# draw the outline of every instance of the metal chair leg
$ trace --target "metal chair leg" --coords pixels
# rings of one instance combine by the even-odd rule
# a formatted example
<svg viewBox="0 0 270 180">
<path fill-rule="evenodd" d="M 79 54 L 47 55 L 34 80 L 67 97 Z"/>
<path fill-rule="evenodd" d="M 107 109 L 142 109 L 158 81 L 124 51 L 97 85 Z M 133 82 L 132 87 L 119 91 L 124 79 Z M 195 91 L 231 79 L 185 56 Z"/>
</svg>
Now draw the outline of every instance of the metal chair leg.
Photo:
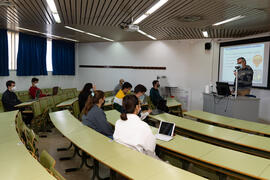
<svg viewBox="0 0 270 180">
<path fill-rule="evenodd" d="M 81 163 L 79 167 L 77 168 L 71 168 L 65 169 L 65 172 L 71 172 L 79 170 L 84 166 L 82 165 L 87 165 L 85 166 L 91 169 L 95 167 L 93 166 L 91 166 L 87 164 L 87 158 L 88 158 L 86 153 L 84 151 L 82 154 Z"/>
<path fill-rule="evenodd" d="M 66 160 L 70 160 L 74 158 L 78 152 L 79 150 L 79 148 L 75 146 L 73 147 L 75 147 L 73 155 L 70 157 L 63 157 L 58 159 L 61 161 Z"/>
<path fill-rule="evenodd" d="M 110 178 L 111 177 L 102 178 L 100 177 L 99 172 L 99 162 L 98 161 L 94 159 L 94 163 L 93 174 L 91 179 L 94 180 L 96 176 L 98 180 L 109 180 Z"/>
</svg>

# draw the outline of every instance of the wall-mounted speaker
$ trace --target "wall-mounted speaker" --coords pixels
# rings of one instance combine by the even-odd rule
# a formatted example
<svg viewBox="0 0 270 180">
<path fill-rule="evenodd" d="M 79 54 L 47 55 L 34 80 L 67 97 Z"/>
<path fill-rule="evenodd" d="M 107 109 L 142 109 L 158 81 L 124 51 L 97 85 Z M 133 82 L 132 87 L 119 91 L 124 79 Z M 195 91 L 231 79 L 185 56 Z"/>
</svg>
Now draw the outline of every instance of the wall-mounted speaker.
<svg viewBox="0 0 270 180">
<path fill-rule="evenodd" d="M 210 50 L 211 48 L 211 44 L 212 43 L 208 42 L 206 43 L 205 44 L 205 50 Z"/>
</svg>

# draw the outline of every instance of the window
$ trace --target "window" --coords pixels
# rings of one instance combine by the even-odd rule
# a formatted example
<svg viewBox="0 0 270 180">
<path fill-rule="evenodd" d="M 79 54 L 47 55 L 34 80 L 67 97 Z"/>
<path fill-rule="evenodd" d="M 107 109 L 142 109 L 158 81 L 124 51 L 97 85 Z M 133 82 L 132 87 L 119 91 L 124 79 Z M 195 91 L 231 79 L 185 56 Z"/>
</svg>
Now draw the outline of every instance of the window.
<svg viewBox="0 0 270 180">
<path fill-rule="evenodd" d="M 16 70 L 17 68 L 17 58 L 18 48 L 19 38 L 19 34 L 15 32 L 12 32 L 8 31 L 8 45 L 9 61 L 9 70 Z"/>
<path fill-rule="evenodd" d="M 15 32 L 8 31 L 8 42 L 9 60 L 9 70 L 16 70 L 17 68 L 17 55 L 18 51 L 19 37 L 19 33 Z M 47 71 L 52 71 L 52 41 L 51 39 L 47 39 L 47 44 L 46 61 Z"/>
<path fill-rule="evenodd" d="M 52 40 L 51 39 L 47 39 L 47 48 L 46 61 L 47 71 L 52 71 L 53 70 L 52 67 Z"/>
</svg>

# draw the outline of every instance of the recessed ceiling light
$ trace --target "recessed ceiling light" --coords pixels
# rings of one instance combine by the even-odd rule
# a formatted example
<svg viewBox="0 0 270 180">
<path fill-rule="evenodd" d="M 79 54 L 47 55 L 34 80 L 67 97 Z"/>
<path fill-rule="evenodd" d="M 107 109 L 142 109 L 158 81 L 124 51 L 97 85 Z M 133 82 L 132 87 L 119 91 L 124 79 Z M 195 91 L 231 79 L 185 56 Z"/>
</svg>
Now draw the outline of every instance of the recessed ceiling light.
<svg viewBox="0 0 270 180">
<path fill-rule="evenodd" d="M 69 29 L 82 33 L 92 36 L 98 38 L 113 42 L 114 40 L 104 37 L 91 33 L 78 29 L 68 26 L 65 26 L 65 28 Z"/>
<path fill-rule="evenodd" d="M 235 17 L 219 22 L 214 24 L 212 25 L 215 26 L 216 26 L 227 23 L 241 19 L 245 17 L 245 16 L 240 15 Z"/>
<path fill-rule="evenodd" d="M 153 40 L 158 40 L 156 38 L 140 30 L 138 30 L 138 32 L 144 35 Z"/>
<path fill-rule="evenodd" d="M 167 2 L 169 0 L 159 0 L 157 3 L 152 6 L 149 10 L 134 21 L 133 24 L 138 24 L 146 18 L 157 10 Z"/>
<path fill-rule="evenodd" d="M 206 31 L 202 31 L 204 37 L 207 37 L 205 38 L 209 37 L 208 32 Z"/>
<path fill-rule="evenodd" d="M 60 36 L 49 34 L 33 30 L 25 28 L 18 27 L 18 29 L 30 32 L 44 35 L 48 37 L 55 38 L 63 39 L 71 41 L 78 42 L 78 40 L 74 40 L 74 39 L 67 38 Z"/>
</svg>

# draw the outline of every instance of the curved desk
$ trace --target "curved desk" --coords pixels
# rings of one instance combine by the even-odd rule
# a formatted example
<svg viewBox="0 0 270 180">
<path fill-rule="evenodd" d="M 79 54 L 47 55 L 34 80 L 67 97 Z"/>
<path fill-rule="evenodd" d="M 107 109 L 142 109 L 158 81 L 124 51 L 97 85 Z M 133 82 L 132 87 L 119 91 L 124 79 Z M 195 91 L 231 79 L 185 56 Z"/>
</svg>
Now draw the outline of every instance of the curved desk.
<svg viewBox="0 0 270 180">
<path fill-rule="evenodd" d="M 34 158 L 32 156 L 28 151 L 25 146 L 21 141 L 16 131 L 15 122 L 16 118 L 18 115 L 19 111 L 13 111 L 11 112 L 0 113 L 0 152 L 1 156 L 0 157 L 0 169 L 1 179 L 6 180 L 38 180 L 55 180 L 55 178 Z"/>
<path fill-rule="evenodd" d="M 112 170 L 121 174 L 128 178 L 133 179 L 162 179 L 162 177 L 167 177 L 167 179 L 191 179 L 189 180 L 205 179 L 201 177 L 180 169 L 166 163 L 145 155 L 113 141 L 105 136 L 88 127 L 83 125 L 78 119 L 71 115 L 69 111 L 65 110 L 66 111 L 61 111 L 50 113 L 50 117 L 56 128 L 67 138 L 73 143 L 85 152 L 96 160 L 104 164 Z"/>
<path fill-rule="evenodd" d="M 256 134 L 265 135 L 270 136 L 270 125 L 260 123 L 244 120 L 237 119 L 219 115 L 211 113 L 198 110 L 192 110 L 194 111 L 189 111 L 184 113 L 184 115 L 201 120 L 201 121 L 212 124 L 224 127 L 228 127 L 228 128 L 240 130 Z"/>
<path fill-rule="evenodd" d="M 244 152 L 263 157 L 270 159 L 270 138 L 265 137 L 246 133 L 224 128 L 211 125 L 183 118 L 166 113 L 156 115 L 149 115 L 150 118 L 155 119 L 159 121 L 166 121 L 175 123 L 175 130 L 177 133 L 214 144 Z"/>
<path fill-rule="evenodd" d="M 194 163 L 224 174 L 240 178 L 251 179 L 253 178 L 258 179 L 270 179 L 270 160 L 252 155 L 228 149 L 196 140 L 177 135 L 172 140 L 168 142 L 157 140 L 157 146 L 167 153 L 172 154 L 176 156 L 189 162 Z M 120 114 L 117 110 L 105 111 L 108 120 L 113 126 L 118 119 L 120 119 Z M 152 129 L 154 134 L 159 130 L 153 127 Z"/>
</svg>

